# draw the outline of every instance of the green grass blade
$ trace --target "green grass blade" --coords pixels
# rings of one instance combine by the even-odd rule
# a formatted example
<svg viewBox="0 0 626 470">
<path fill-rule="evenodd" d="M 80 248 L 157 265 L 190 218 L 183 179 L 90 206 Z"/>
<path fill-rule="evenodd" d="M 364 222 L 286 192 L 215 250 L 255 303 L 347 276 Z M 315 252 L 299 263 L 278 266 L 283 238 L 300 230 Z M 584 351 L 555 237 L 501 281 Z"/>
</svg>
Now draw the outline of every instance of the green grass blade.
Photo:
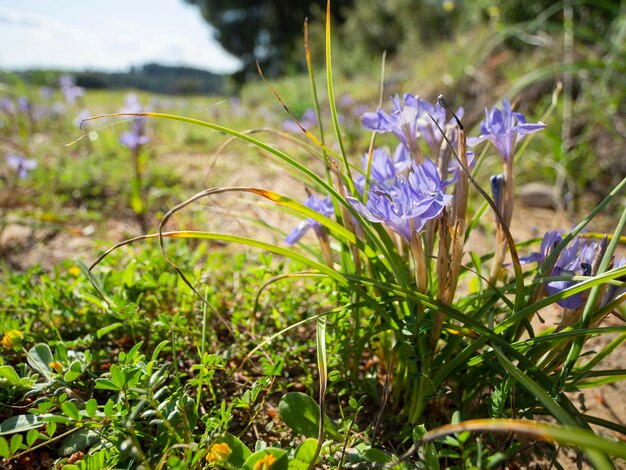
<svg viewBox="0 0 626 470">
<path fill-rule="evenodd" d="M 333 82 L 332 61 L 331 32 L 331 19 L 330 0 L 327 1 L 326 24 L 326 72 L 328 95 L 332 121 L 344 166 L 347 177 L 347 184 L 351 194 L 356 194 L 349 164 L 344 146 L 338 119 L 338 115 L 336 107 Z"/>
</svg>

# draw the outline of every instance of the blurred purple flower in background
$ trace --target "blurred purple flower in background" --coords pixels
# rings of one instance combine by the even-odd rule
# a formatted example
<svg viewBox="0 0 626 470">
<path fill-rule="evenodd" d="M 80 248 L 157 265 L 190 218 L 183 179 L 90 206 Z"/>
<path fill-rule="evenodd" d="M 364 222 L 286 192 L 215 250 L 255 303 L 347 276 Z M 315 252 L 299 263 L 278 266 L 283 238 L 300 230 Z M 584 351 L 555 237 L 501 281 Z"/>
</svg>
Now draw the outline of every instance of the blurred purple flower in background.
<svg viewBox="0 0 626 470">
<path fill-rule="evenodd" d="M 313 229 L 319 236 L 323 227 L 319 222 L 312 218 L 307 218 L 300 223 L 285 239 L 287 244 L 292 245 L 298 242 L 306 233 L 309 229 Z M 321 199 L 314 195 L 306 199 L 304 205 L 313 210 L 329 218 L 334 214 L 334 209 L 331 198 L 329 196 Z"/>
<path fill-rule="evenodd" d="M 304 129 L 308 130 L 316 126 L 318 122 L 316 113 L 313 108 L 309 108 L 304 111 L 302 117 L 298 121 Z M 291 119 L 283 120 L 282 127 L 283 129 L 289 132 L 300 132 L 301 130 L 299 126 Z"/>
<path fill-rule="evenodd" d="M 9 114 L 14 114 L 15 112 L 15 106 L 13 102 L 8 98 L 5 97 L 0 100 L 0 108 L 4 113 Z"/>
<path fill-rule="evenodd" d="M 17 100 L 19 110 L 28 115 L 31 111 L 31 105 L 29 99 L 25 96 L 19 96 Z"/>
<path fill-rule="evenodd" d="M 27 159 L 22 155 L 14 154 L 8 154 L 6 157 L 6 161 L 9 166 L 10 167 L 16 170 L 18 178 L 23 179 L 27 178 L 29 172 L 37 167 L 37 161 L 33 160 Z"/>
<path fill-rule="evenodd" d="M 512 111 L 509 99 L 502 99 L 502 109 L 495 107 L 490 112 L 485 109 L 486 119 L 482 121 L 480 127 L 481 135 L 478 137 L 471 137 L 467 139 L 468 146 L 474 146 L 485 140 L 489 139 L 505 162 L 509 162 L 515 154 L 515 147 L 518 137 L 526 135 L 543 129 L 547 126 L 540 122 L 533 124 L 527 123 L 523 114 Z"/>
<path fill-rule="evenodd" d="M 75 126 L 81 128 L 81 127 L 83 123 L 84 119 L 88 118 L 91 115 L 88 109 L 81 109 L 76 117 L 73 122 Z"/>
<path fill-rule="evenodd" d="M 83 96 L 84 92 L 84 88 L 76 86 L 74 77 L 68 75 L 64 75 L 59 78 L 59 84 L 62 92 L 66 100 L 70 104 L 75 104 L 75 103 L 79 97 Z"/>
<path fill-rule="evenodd" d="M 131 124 L 131 130 L 125 133 L 120 136 L 120 143 L 129 148 L 132 152 L 137 152 L 141 146 L 147 144 L 149 141 L 149 137 L 145 135 L 145 131 L 146 117 L 142 116 L 137 116 L 132 119 Z M 140 113 L 146 110 L 142 106 L 137 95 L 133 93 L 126 94 L 125 103 L 120 112 L 125 113 Z"/>
</svg>

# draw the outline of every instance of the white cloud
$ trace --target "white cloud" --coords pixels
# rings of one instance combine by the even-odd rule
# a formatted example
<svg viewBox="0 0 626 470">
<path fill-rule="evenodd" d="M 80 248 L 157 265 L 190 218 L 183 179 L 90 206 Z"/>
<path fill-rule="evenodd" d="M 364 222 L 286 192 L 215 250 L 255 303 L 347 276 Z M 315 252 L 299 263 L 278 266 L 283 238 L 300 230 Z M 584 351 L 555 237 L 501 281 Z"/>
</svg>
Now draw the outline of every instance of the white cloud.
<svg viewBox="0 0 626 470">
<path fill-rule="evenodd" d="M 0 67 L 13 68 L 40 67 L 115 69 L 119 70 L 149 62 L 191 66 L 217 71 L 231 72 L 238 68 L 239 62 L 220 48 L 211 37 L 210 30 L 200 17 L 198 12 L 178 0 L 162 0 L 147 3 L 140 1 L 109 0 L 105 2 L 85 2 L 80 0 L 12 2 L 8 0 L 0 0 Z M 153 6 L 152 10 L 145 12 L 146 5 Z M 12 7 L 1 6 L 7 3 L 13 3 Z"/>
</svg>

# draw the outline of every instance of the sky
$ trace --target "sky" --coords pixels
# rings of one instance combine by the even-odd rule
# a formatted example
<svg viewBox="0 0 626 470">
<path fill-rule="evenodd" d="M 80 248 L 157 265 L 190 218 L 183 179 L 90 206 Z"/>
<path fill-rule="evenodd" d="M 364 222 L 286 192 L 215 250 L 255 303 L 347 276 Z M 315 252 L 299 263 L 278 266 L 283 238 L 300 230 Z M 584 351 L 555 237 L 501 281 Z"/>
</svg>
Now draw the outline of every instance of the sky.
<svg viewBox="0 0 626 470">
<path fill-rule="evenodd" d="M 30 68 L 51 68 L 75 71 L 87 69 L 114 71 L 125 71 L 131 66 L 154 62 L 166 65 L 177 65 L 195 67 L 218 73 L 231 73 L 239 68 L 238 60 L 223 50 L 213 38 L 212 28 L 202 19 L 198 8 L 187 4 L 182 0 L 0 0 L 0 69 L 15 70 Z"/>
</svg>

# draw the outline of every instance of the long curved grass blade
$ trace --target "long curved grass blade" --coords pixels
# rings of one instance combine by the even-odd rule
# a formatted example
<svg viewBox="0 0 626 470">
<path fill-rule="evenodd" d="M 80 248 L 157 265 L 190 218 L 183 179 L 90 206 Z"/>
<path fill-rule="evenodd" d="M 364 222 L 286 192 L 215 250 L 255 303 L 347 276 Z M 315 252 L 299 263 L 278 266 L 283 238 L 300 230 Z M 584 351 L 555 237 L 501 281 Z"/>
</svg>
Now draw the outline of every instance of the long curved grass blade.
<svg viewBox="0 0 626 470">
<path fill-rule="evenodd" d="M 589 361 L 583 365 L 579 367 L 574 369 L 574 373 L 583 373 L 591 370 L 610 354 L 618 347 L 623 344 L 626 340 L 626 327 L 617 327 L 622 333 L 607 345 Z M 613 329 L 609 327 L 606 327 L 601 330 Z M 594 331 L 593 330 L 584 330 L 587 331 Z"/>
<path fill-rule="evenodd" d="M 549 439 L 564 445 L 572 445 L 584 449 L 588 452 L 605 453 L 621 458 L 626 458 L 626 448 L 624 444 L 602 438 L 589 431 L 574 427 L 566 426 L 555 426 L 542 423 L 518 420 L 502 419 L 479 419 L 442 426 L 427 433 L 419 439 L 421 443 L 431 442 L 442 437 L 467 431 L 474 432 L 510 432 L 532 436 L 541 439 Z M 607 459 L 594 459 L 597 464 L 606 465 Z M 598 468 L 613 468 L 609 461 L 610 467 L 596 467 Z"/>
<path fill-rule="evenodd" d="M 304 26 L 304 41 L 305 57 L 313 99 L 313 104 L 319 127 L 320 142 L 323 146 L 322 150 L 324 159 L 327 180 L 329 184 L 332 184 L 332 178 L 329 165 L 327 159 L 328 158 L 325 148 L 325 138 L 323 125 L 316 85 L 314 68 L 312 63 L 311 52 L 309 45 L 308 23 L 308 19 L 305 19 Z"/>
<path fill-rule="evenodd" d="M 296 161 L 283 152 L 267 144 L 244 133 L 210 122 L 182 116 L 164 113 L 145 112 L 143 113 L 115 113 L 96 116 L 85 119 L 85 121 L 98 119 L 106 117 L 122 117 L 126 116 L 139 117 L 150 117 L 180 121 L 209 128 L 238 138 L 262 149 L 272 154 L 292 166 L 306 177 L 314 184 L 326 191 L 333 199 L 337 203 L 343 206 L 360 224 L 367 239 L 373 246 L 378 254 L 381 254 L 383 259 L 388 262 L 396 279 L 408 285 L 410 281 L 402 267 L 402 263 L 395 251 L 393 245 L 384 231 L 373 231 L 373 224 L 362 217 L 333 187 L 304 165 Z"/>
<path fill-rule="evenodd" d="M 319 375 L 319 417 L 318 440 L 317 446 L 313 457 L 309 465 L 308 470 L 312 470 L 315 466 L 323 445 L 324 441 L 325 399 L 327 385 L 328 375 L 326 343 L 326 316 L 321 316 L 317 319 L 316 326 L 316 338 L 317 360 L 317 364 Z"/>
<path fill-rule="evenodd" d="M 332 65 L 331 29 L 331 0 L 327 0 L 325 40 L 326 38 L 326 72 L 328 95 L 332 121 L 344 166 L 347 177 L 347 184 L 351 195 L 356 193 L 346 153 L 344 146 L 339 123 L 335 100 L 334 91 Z"/>
<path fill-rule="evenodd" d="M 580 336 L 599 336 L 603 334 L 618 333 L 623 333 L 608 345 L 602 352 L 597 354 L 594 358 L 582 367 L 574 369 L 573 373 L 578 374 L 582 374 L 592 368 L 617 347 L 626 340 L 626 326 L 619 326 L 615 327 L 606 327 L 590 329 L 577 330 L 565 330 L 558 333 L 549 332 L 541 336 L 537 336 L 520 341 L 511 344 L 512 347 L 520 351 L 524 351 L 528 350 L 528 355 L 532 355 L 532 351 L 529 348 L 536 345 L 553 343 L 557 344 L 566 339 L 573 338 Z M 467 361 L 467 365 L 471 367 L 478 365 L 494 356 L 494 352 L 487 352 L 479 356 L 475 357 Z M 588 367 L 589 362 L 593 364 Z"/>
<path fill-rule="evenodd" d="M 424 433 L 419 439 L 408 451 L 395 461 L 383 464 L 367 463 L 367 466 L 359 465 L 352 468 L 393 468 L 401 464 L 416 453 L 419 448 L 426 444 L 450 435 L 459 434 L 466 432 L 489 432 L 512 433 L 530 436 L 540 440 L 550 440 L 568 446 L 575 446 L 584 450 L 598 469 L 615 469 L 613 463 L 608 459 L 607 454 L 620 458 L 626 458 L 626 445 L 597 436 L 593 432 L 575 427 L 569 426 L 557 426 L 531 421 L 508 419 L 476 419 L 445 425 Z"/>
</svg>

